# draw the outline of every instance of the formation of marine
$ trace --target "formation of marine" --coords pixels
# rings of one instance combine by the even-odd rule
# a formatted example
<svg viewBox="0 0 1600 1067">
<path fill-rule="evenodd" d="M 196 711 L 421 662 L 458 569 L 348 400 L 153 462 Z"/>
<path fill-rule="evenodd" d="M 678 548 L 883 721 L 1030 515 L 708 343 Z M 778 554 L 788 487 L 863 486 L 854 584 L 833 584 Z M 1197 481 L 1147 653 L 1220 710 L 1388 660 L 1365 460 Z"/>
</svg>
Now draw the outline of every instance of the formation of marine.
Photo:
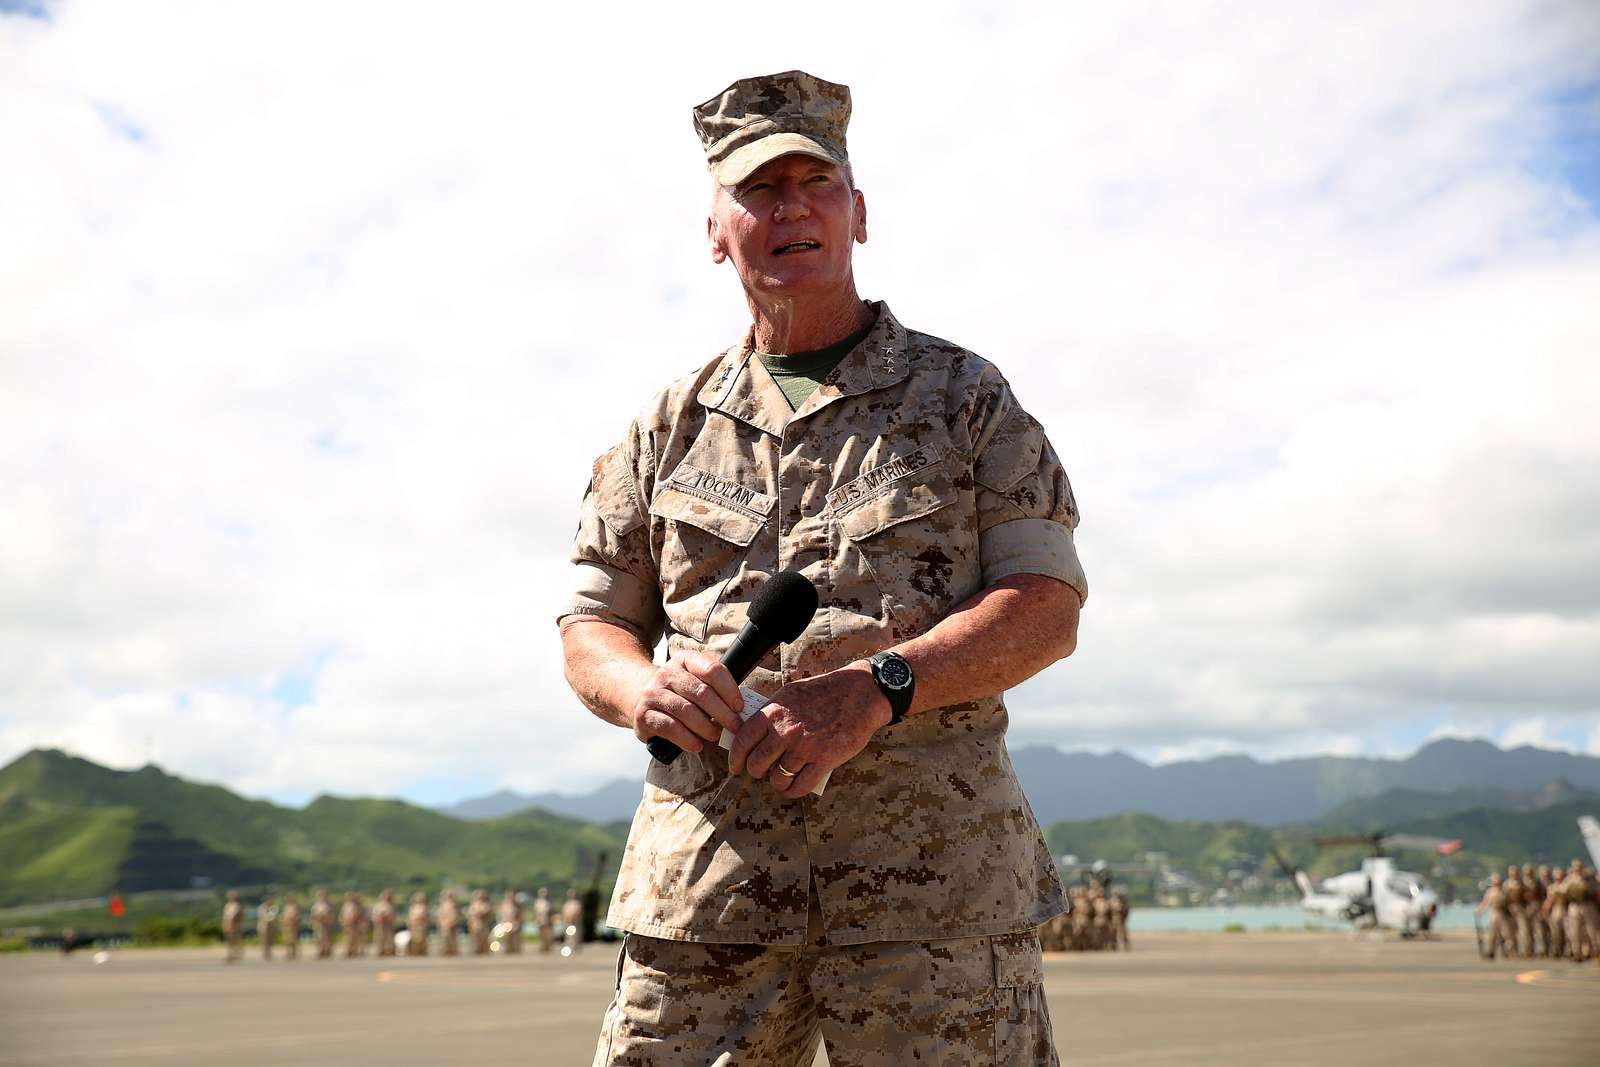
<svg viewBox="0 0 1600 1067">
<path fill-rule="evenodd" d="M 1493 875 L 1476 913 L 1487 920 L 1487 929 L 1479 929 L 1480 951 L 1484 958 L 1545 958 L 1583 961 L 1600 958 L 1600 885 L 1594 871 L 1579 859 L 1574 859 L 1567 869 L 1511 865 L 1504 876 Z"/>
<path fill-rule="evenodd" d="M 336 908 L 327 890 L 318 891 L 308 913 L 310 938 L 318 960 L 334 957 L 337 928 L 344 958 L 360 958 L 373 951 L 379 957 L 443 955 L 488 955 L 496 950 L 511 955 L 522 954 L 525 919 L 532 918 L 541 952 L 553 952 L 559 936 L 563 955 L 571 955 L 581 944 L 585 913 L 577 889 L 570 889 L 559 907 L 542 886 L 536 893 L 528 916 L 523 894 L 508 888 L 496 906 L 486 889 L 473 890 L 464 909 L 453 890 L 443 891 L 436 907 L 430 907 L 427 893 L 414 892 L 403 915 L 391 889 L 384 889 L 370 908 L 361 894 L 350 890 Z M 290 892 L 280 900 L 270 895 L 262 897 L 256 909 L 256 931 L 263 959 L 272 960 L 281 945 L 284 958 L 297 959 L 306 928 L 297 896 Z M 242 960 L 246 912 L 238 891 L 230 891 L 221 917 L 227 961 Z"/>
<path fill-rule="evenodd" d="M 1072 888 L 1068 895 L 1069 910 L 1045 923 L 1039 930 L 1042 950 L 1049 952 L 1088 951 L 1127 951 L 1131 949 L 1127 924 L 1130 908 L 1126 895 L 1120 890 L 1111 890 L 1104 882 L 1096 881 L 1091 884 Z"/>
</svg>

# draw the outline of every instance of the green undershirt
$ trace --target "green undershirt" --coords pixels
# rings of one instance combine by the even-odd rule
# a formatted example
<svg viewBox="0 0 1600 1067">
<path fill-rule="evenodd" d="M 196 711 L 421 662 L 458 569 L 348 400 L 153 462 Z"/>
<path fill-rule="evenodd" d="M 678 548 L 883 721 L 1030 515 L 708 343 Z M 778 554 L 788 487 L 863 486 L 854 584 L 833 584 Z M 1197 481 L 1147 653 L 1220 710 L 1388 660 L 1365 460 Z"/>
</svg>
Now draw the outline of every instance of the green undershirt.
<svg viewBox="0 0 1600 1067">
<path fill-rule="evenodd" d="M 819 350 L 779 355 L 760 352 L 756 353 L 765 368 L 782 390 L 793 410 L 797 410 L 834 369 L 867 335 L 875 324 L 875 320 L 864 328 L 834 344 Z"/>
</svg>

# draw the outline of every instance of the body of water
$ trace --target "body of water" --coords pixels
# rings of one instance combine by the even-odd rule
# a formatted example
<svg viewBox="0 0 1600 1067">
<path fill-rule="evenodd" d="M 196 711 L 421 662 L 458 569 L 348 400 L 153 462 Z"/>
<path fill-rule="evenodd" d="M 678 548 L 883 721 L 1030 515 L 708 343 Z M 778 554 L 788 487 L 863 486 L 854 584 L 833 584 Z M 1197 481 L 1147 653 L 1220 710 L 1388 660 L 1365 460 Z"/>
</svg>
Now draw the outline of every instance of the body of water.
<svg viewBox="0 0 1600 1067">
<path fill-rule="evenodd" d="M 1134 908 L 1129 917 L 1130 932 L 1147 931 L 1175 931 L 1216 932 L 1231 926 L 1242 926 L 1246 931 L 1274 929 L 1299 930 L 1306 929 L 1349 930 L 1350 923 L 1331 920 L 1309 913 L 1298 905 L 1253 905 L 1230 907 L 1160 908 L 1156 907 Z M 1442 908 L 1431 927 L 1435 930 L 1473 930 L 1473 909 L 1470 905 L 1456 905 Z"/>
</svg>

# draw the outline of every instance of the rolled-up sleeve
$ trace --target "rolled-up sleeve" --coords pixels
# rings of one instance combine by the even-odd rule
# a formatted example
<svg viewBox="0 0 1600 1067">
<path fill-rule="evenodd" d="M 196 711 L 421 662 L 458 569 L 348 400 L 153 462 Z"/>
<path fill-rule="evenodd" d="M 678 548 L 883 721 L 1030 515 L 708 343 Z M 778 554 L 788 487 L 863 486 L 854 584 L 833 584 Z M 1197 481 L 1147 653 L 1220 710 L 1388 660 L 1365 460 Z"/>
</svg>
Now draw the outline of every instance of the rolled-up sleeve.
<svg viewBox="0 0 1600 1067">
<path fill-rule="evenodd" d="M 974 472 L 979 520 L 982 578 L 985 586 L 1018 572 L 1047 575 L 1073 587 L 1082 601 L 1087 599 L 1087 579 L 1073 540 L 1080 516 L 1071 485 L 1041 425 L 1022 408 L 1003 379 L 997 379 L 977 406 L 979 421 L 974 434 Z"/>
<path fill-rule="evenodd" d="M 651 649 L 660 640 L 665 624 L 656 565 L 651 549 L 648 520 L 639 479 L 642 447 L 636 425 L 622 443 L 596 460 L 580 512 L 579 526 L 571 559 L 573 565 L 573 593 L 556 620 L 563 625 L 582 618 L 596 619 L 634 631 Z"/>
</svg>

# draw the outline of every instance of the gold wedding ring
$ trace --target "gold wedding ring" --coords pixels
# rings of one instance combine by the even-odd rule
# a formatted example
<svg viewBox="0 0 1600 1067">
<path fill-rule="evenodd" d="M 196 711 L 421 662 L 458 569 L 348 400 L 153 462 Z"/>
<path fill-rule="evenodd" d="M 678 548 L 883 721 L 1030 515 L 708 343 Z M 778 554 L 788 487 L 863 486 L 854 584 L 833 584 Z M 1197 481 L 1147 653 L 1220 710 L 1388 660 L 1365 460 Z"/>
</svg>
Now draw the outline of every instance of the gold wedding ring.
<svg viewBox="0 0 1600 1067">
<path fill-rule="evenodd" d="M 784 767 L 780 760 L 776 765 L 776 770 L 783 775 L 791 778 L 796 776 L 797 772 L 791 771 Z"/>
</svg>

